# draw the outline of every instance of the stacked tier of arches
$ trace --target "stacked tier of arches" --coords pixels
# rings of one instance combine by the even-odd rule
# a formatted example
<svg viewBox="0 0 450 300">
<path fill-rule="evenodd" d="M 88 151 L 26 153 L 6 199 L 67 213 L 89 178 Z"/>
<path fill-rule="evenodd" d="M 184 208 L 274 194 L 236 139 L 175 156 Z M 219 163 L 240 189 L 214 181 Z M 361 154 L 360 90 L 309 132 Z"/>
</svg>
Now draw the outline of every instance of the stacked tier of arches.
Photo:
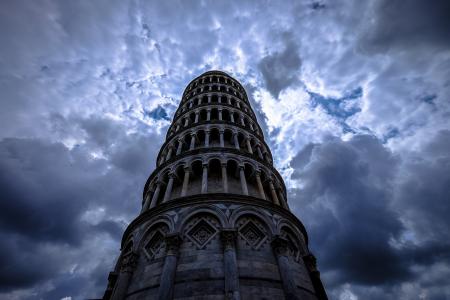
<svg viewBox="0 0 450 300">
<path fill-rule="evenodd" d="M 245 102 L 233 96 L 230 96 L 223 93 L 217 92 L 210 93 L 209 91 L 204 94 L 199 95 L 180 105 L 175 114 L 174 121 L 181 115 L 191 109 L 198 107 L 202 105 L 215 104 L 222 104 L 222 105 L 234 107 L 246 113 L 256 121 L 256 118 L 253 111 L 249 105 Z"/>
<path fill-rule="evenodd" d="M 131 234 L 122 241 L 122 255 L 132 252 L 138 252 L 142 250 L 154 235 L 154 231 L 159 231 L 164 235 L 171 235 L 179 233 L 185 233 L 190 223 L 194 219 L 201 219 L 208 215 L 218 221 L 214 222 L 220 231 L 235 228 L 239 231 L 243 219 L 249 219 L 253 222 L 258 223 L 265 229 L 265 233 L 268 234 L 267 239 L 269 241 L 278 236 L 288 239 L 295 261 L 299 259 L 303 256 L 310 254 L 308 247 L 308 240 L 304 228 L 300 229 L 293 223 L 284 218 L 282 221 L 274 222 L 259 210 L 249 206 L 243 206 L 233 212 L 230 216 L 226 216 L 222 211 L 211 205 L 207 204 L 193 207 L 192 209 L 187 211 L 175 222 L 169 217 L 165 215 L 161 215 L 148 220 L 145 232 L 141 235 Z M 144 256 L 148 256 L 146 252 Z"/>
<path fill-rule="evenodd" d="M 261 160 L 271 165 L 273 164 L 272 156 L 268 147 L 260 138 L 245 130 L 235 126 L 226 124 L 202 124 L 184 131 L 170 139 L 162 146 L 157 159 L 157 166 L 161 165 L 165 162 L 184 154 L 189 151 L 204 148 L 209 148 L 218 147 L 238 150 L 244 153 L 252 155 Z"/>
<path fill-rule="evenodd" d="M 307 235 L 302 225 L 286 219 L 281 221 L 275 218 L 270 218 L 262 211 L 249 206 L 242 206 L 228 214 L 226 214 L 213 205 L 196 205 L 196 206 L 181 212 L 175 220 L 168 214 L 162 214 L 152 217 L 141 227 L 129 232 L 123 239 L 121 255 L 117 264 L 116 271 L 124 265 L 129 265 L 130 257 L 134 257 L 138 264 L 132 275 L 142 280 L 132 280 L 127 292 L 137 298 L 145 298 L 149 295 L 163 295 L 168 284 L 172 294 L 193 298 L 205 296 L 208 292 L 217 297 L 219 291 L 228 295 L 231 279 L 239 282 L 234 291 L 244 299 L 257 297 L 261 298 L 268 293 L 263 288 L 256 292 L 253 287 L 254 282 L 276 281 L 279 298 L 283 297 L 286 285 L 293 289 L 292 293 L 311 299 L 315 299 L 314 270 L 308 263 L 312 255 L 308 248 Z M 205 270 L 217 268 L 222 265 L 228 272 L 220 271 L 220 267 L 212 276 L 205 275 Z M 268 268 L 278 268 L 279 272 L 275 271 L 263 275 Z M 217 286 L 217 290 L 209 289 L 205 292 L 205 285 Z M 233 254 L 231 259 L 225 252 Z M 244 266 L 251 264 L 251 269 Z M 164 283 L 160 278 L 167 278 Z M 280 260 L 280 252 L 284 259 Z M 194 250 L 197 255 L 191 255 Z M 203 259 L 206 255 L 210 259 Z M 260 262 L 264 257 L 264 264 Z M 189 288 L 185 289 L 187 283 Z"/>
<path fill-rule="evenodd" d="M 183 104 L 195 97 L 200 96 L 205 93 L 209 93 L 220 92 L 226 95 L 239 98 L 241 100 L 246 103 L 248 103 L 248 98 L 247 100 L 241 92 L 237 92 L 236 89 L 230 87 L 230 86 L 222 84 L 206 84 L 197 88 L 193 91 L 187 94 L 181 101 Z"/>
<path fill-rule="evenodd" d="M 238 90 L 236 91 L 245 95 L 245 91 L 241 84 L 232 78 L 228 76 L 220 75 L 203 75 L 193 80 L 188 86 L 185 90 L 183 95 L 183 99 L 189 98 L 192 93 L 196 91 L 196 88 L 206 84 L 216 84 L 225 85 L 232 88 Z"/>
<path fill-rule="evenodd" d="M 185 157 L 173 163 L 158 171 L 146 186 L 144 195 L 143 208 L 143 212 L 160 204 L 182 197 L 200 194 L 217 193 L 226 193 L 250 196 L 262 199 L 287 209 L 286 194 L 285 188 L 281 178 L 278 174 L 275 174 L 263 164 L 247 158 L 238 156 L 221 154 L 208 153 L 207 155 L 202 154 Z"/>
<path fill-rule="evenodd" d="M 167 137 L 169 138 L 179 132 L 183 129 L 192 125 L 207 122 L 219 121 L 228 122 L 232 124 L 236 124 L 260 136 L 262 136 L 258 123 L 253 120 L 239 110 L 226 107 L 219 105 L 210 105 L 206 107 L 202 107 L 186 113 L 178 118 L 173 122 L 169 128 Z"/>
</svg>

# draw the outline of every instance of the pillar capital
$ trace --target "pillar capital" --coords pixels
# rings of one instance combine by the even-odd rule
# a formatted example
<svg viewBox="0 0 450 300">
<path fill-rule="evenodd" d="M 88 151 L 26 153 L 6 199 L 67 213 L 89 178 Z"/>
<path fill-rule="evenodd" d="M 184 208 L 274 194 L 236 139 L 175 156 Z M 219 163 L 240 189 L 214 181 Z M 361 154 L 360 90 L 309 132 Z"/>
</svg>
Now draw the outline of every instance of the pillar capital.
<svg viewBox="0 0 450 300">
<path fill-rule="evenodd" d="M 288 240 L 285 238 L 278 235 L 276 235 L 273 239 L 271 243 L 271 245 L 274 251 L 277 256 L 287 256 L 288 252 Z"/>
<path fill-rule="evenodd" d="M 310 272 L 318 272 L 317 268 L 316 257 L 312 254 L 310 253 L 304 256 L 303 255 L 303 259 L 307 268 Z"/>
<path fill-rule="evenodd" d="M 129 252 L 123 255 L 121 262 L 120 271 L 122 273 L 132 273 L 136 267 L 138 262 L 138 254 L 132 251 Z"/>
<path fill-rule="evenodd" d="M 166 245 L 166 255 L 171 255 L 176 256 L 178 253 L 179 247 L 181 243 L 181 238 L 179 233 L 172 233 L 174 234 L 170 234 L 166 235 L 165 239 Z"/>
<path fill-rule="evenodd" d="M 224 251 L 232 249 L 236 248 L 235 247 L 235 243 L 237 235 L 237 231 L 234 229 L 223 229 L 220 234 L 224 250 Z"/>
</svg>

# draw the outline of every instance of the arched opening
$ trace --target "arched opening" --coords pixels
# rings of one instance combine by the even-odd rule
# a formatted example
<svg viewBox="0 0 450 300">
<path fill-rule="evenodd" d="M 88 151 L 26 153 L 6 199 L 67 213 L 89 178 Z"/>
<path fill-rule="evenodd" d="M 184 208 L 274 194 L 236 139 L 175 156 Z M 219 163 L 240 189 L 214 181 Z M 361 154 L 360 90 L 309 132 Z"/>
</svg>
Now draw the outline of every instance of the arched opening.
<svg viewBox="0 0 450 300">
<path fill-rule="evenodd" d="M 207 120 L 207 111 L 204 109 L 200 111 L 199 119 L 203 122 Z"/>
<path fill-rule="evenodd" d="M 206 95 L 202 97 L 202 99 L 201 103 L 206 104 L 204 103 L 208 103 L 208 98 Z"/>
<path fill-rule="evenodd" d="M 229 193 L 242 194 L 242 190 L 240 180 L 238 163 L 234 160 L 229 160 L 228 159 L 226 168 L 227 172 L 228 191 Z"/>
<path fill-rule="evenodd" d="M 224 147 L 234 148 L 233 134 L 232 130 L 228 129 L 225 129 L 224 132 Z"/>
<path fill-rule="evenodd" d="M 205 144 L 205 140 L 206 134 L 204 130 L 200 130 L 197 132 L 198 146 L 199 147 L 204 147 Z"/>
<path fill-rule="evenodd" d="M 189 115 L 189 121 L 190 119 L 189 123 L 192 124 L 195 122 L 195 112 L 191 112 Z"/>
<path fill-rule="evenodd" d="M 211 103 L 218 103 L 218 96 L 216 95 L 212 95 L 211 98 Z"/>
<path fill-rule="evenodd" d="M 218 114 L 218 109 L 216 108 L 212 108 L 211 111 L 211 120 L 217 120 L 219 119 Z"/>
<path fill-rule="evenodd" d="M 168 177 L 168 172 L 167 172 L 161 176 L 160 179 L 160 191 L 158 195 L 157 202 L 156 200 L 156 205 L 157 205 L 161 204 L 164 198 L 164 197 L 166 190 L 169 178 Z"/>
<path fill-rule="evenodd" d="M 212 87 L 212 91 L 218 91 L 218 86 L 217 85 L 213 85 Z"/>
<path fill-rule="evenodd" d="M 222 112 L 222 120 L 229 121 L 230 119 L 230 114 L 228 110 L 227 109 L 223 109 Z"/>
<path fill-rule="evenodd" d="M 273 203 L 273 201 L 270 188 L 269 182 L 269 178 L 268 174 L 264 171 L 262 171 L 260 177 L 261 175 L 261 179 L 265 196 L 266 200 L 267 200 Z"/>
<path fill-rule="evenodd" d="M 209 146 L 212 147 L 220 147 L 220 134 L 219 129 L 215 128 L 214 128 L 210 130 Z"/>
<path fill-rule="evenodd" d="M 214 193 L 223 192 L 223 187 L 221 173 L 221 164 L 219 159 L 213 159 L 209 161 L 208 168 L 208 190 L 207 188 L 208 193 Z"/>
<path fill-rule="evenodd" d="M 196 160 L 191 164 L 192 174 L 191 179 L 190 177 L 189 187 L 187 193 L 187 195 L 199 194 L 201 193 L 202 177 L 203 172 L 202 161 L 200 160 Z"/>
<path fill-rule="evenodd" d="M 240 132 L 238 132 L 238 141 L 240 148 L 241 151 L 247 153 L 249 153 L 246 145 L 246 139 L 244 135 Z"/>
<path fill-rule="evenodd" d="M 181 165 L 177 167 L 174 173 L 174 181 L 172 190 L 171 195 L 171 199 L 174 199 L 180 197 L 181 193 L 184 176 L 184 170 L 183 165 Z"/>
<path fill-rule="evenodd" d="M 258 187 L 257 184 L 255 174 L 255 170 L 253 166 L 247 163 L 245 164 L 244 165 L 244 172 L 247 184 L 247 186 L 248 192 L 250 196 L 259 197 Z"/>
<path fill-rule="evenodd" d="M 190 141 L 191 137 L 190 134 L 185 134 L 182 139 L 182 149 L 181 153 L 182 153 L 189 150 L 190 145 Z"/>
</svg>

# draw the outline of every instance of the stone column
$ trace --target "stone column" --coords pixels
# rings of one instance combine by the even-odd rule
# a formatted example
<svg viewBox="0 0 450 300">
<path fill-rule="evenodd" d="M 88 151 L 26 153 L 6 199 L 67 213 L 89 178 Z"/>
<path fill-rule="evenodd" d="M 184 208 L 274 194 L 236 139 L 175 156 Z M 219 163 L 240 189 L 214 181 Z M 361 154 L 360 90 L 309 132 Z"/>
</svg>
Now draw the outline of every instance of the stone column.
<svg viewBox="0 0 450 300">
<path fill-rule="evenodd" d="M 290 267 L 290 263 L 288 257 L 288 242 L 286 239 L 276 235 L 271 244 L 277 260 L 280 275 L 286 299 L 291 300 L 295 300 L 300 299 L 296 294 L 296 286 L 294 281 L 294 277 L 291 271 Z"/>
<path fill-rule="evenodd" d="M 193 106 L 193 102 L 191 100 L 189 103 L 189 108 L 190 110 Z"/>
<path fill-rule="evenodd" d="M 189 120 L 187 117 L 185 120 L 184 127 L 187 127 L 189 124 Z"/>
<path fill-rule="evenodd" d="M 195 121 L 193 122 L 198 123 L 199 121 L 199 113 L 197 110 L 195 113 Z"/>
<path fill-rule="evenodd" d="M 318 299 L 323 300 L 329 299 L 328 298 L 320 278 L 320 273 L 317 268 L 316 259 L 314 255 L 310 253 L 304 256 L 303 259 L 304 262 L 309 274 L 314 288 Z"/>
<path fill-rule="evenodd" d="M 282 188 L 279 188 L 277 189 L 278 193 L 278 197 L 282 207 L 286 209 L 289 209 L 287 202 L 283 194 Z"/>
<path fill-rule="evenodd" d="M 170 175 L 169 173 L 169 179 L 164 196 L 162 203 L 164 203 L 170 200 L 172 190 L 173 186 L 174 178 L 175 175 L 171 173 Z"/>
<path fill-rule="evenodd" d="M 196 135 L 195 133 L 191 133 L 190 149 L 188 150 L 193 150 L 195 147 L 195 141 Z"/>
<path fill-rule="evenodd" d="M 222 96 L 220 95 L 218 95 L 218 103 L 222 103 L 221 100 L 222 100 Z"/>
<path fill-rule="evenodd" d="M 219 109 L 218 112 L 218 116 L 220 121 L 222 121 L 222 109 Z"/>
<path fill-rule="evenodd" d="M 275 189 L 274 184 L 273 186 L 273 182 L 270 178 L 269 180 L 269 184 L 271 192 L 273 202 L 275 203 L 273 204 L 280 205 Z"/>
<path fill-rule="evenodd" d="M 261 198 L 265 200 L 266 200 L 266 199 L 263 187 L 261 180 L 260 173 L 260 171 L 257 171 L 255 177 L 256 175 L 256 179 L 259 193 Z"/>
<path fill-rule="evenodd" d="M 240 115 L 240 119 L 242 127 L 243 126 L 245 126 L 245 123 L 243 115 Z"/>
<path fill-rule="evenodd" d="M 246 195 L 248 195 L 248 190 L 245 176 L 244 167 L 245 166 L 239 166 L 239 170 L 241 185 L 243 194 Z"/>
<path fill-rule="evenodd" d="M 239 108 L 241 108 L 240 105 L 240 101 L 236 101 L 236 104 L 237 108 L 241 109 Z"/>
<path fill-rule="evenodd" d="M 235 123 L 234 117 L 234 113 L 232 112 L 230 112 L 230 119 L 232 123 Z"/>
<path fill-rule="evenodd" d="M 264 159 L 263 156 L 262 151 L 261 153 L 261 148 L 260 147 L 262 146 L 259 145 L 256 147 L 259 158 L 262 160 Z"/>
<path fill-rule="evenodd" d="M 203 164 L 202 181 L 201 193 L 203 194 L 207 193 L 208 177 L 208 166 L 207 164 Z"/>
<path fill-rule="evenodd" d="M 138 262 L 138 255 L 133 252 L 129 252 L 122 257 L 121 262 L 120 271 L 119 275 L 117 279 L 116 285 L 112 293 L 111 300 L 120 300 L 125 299 L 127 292 L 130 280 Z"/>
<path fill-rule="evenodd" d="M 205 147 L 209 147 L 209 141 L 210 131 L 208 130 L 206 131 L 205 132 Z"/>
<path fill-rule="evenodd" d="M 188 167 L 184 167 L 184 176 L 182 188 L 180 196 L 182 196 L 180 197 L 186 196 L 188 187 L 189 181 L 190 172 Z"/>
<path fill-rule="evenodd" d="M 236 230 L 227 229 L 221 231 L 221 237 L 223 248 L 224 254 L 224 263 L 225 295 L 225 299 L 230 300 L 240 300 L 239 285 L 239 278 L 237 262 L 235 244 L 237 234 Z"/>
<path fill-rule="evenodd" d="M 177 155 L 181 154 L 183 141 L 181 140 L 183 139 L 179 139 L 178 141 L 178 145 L 177 149 L 176 154 Z"/>
<path fill-rule="evenodd" d="M 234 132 L 233 135 L 235 146 L 236 149 L 239 150 L 240 150 L 240 148 L 238 138 L 238 133 L 236 132 Z"/>
<path fill-rule="evenodd" d="M 210 121 L 211 119 L 211 111 L 209 108 L 207 111 L 207 121 Z"/>
<path fill-rule="evenodd" d="M 150 206 L 150 209 L 156 206 L 156 203 L 158 199 L 161 188 L 161 182 L 157 182 L 155 191 L 152 198 Z"/>
<path fill-rule="evenodd" d="M 208 95 L 208 103 L 211 103 L 211 95 Z"/>
<path fill-rule="evenodd" d="M 166 157 L 166 161 L 168 161 L 171 157 L 173 149 L 172 146 L 169 146 L 169 149 Z"/>
<path fill-rule="evenodd" d="M 231 97 L 228 96 L 227 98 L 227 102 L 230 106 L 231 104 Z"/>
<path fill-rule="evenodd" d="M 180 129 L 180 124 L 177 124 L 175 131 L 176 132 L 178 132 Z"/>
<path fill-rule="evenodd" d="M 254 154 L 253 153 L 251 146 L 250 140 L 247 136 L 246 141 L 247 149 L 250 154 Z"/>
<path fill-rule="evenodd" d="M 224 130 L 221 130 L 219 131 L 220 135 L 220 147 L 224 147 Z"/>
<path fill-rule="evenodd" d="M 198 102 L 198 104 L 199 106 L 202 102 L 202 97 L 199 96 L 198 100 L 199 98 Z M 203 87 L 202 90 L 203 92 Z"/>
<path fill-rule="evenodd" d="M 228 185 L 227 174 L 226 163 L 222 163 L 221 166 L 221 172 L 223 185 L 224 193 L 227 193 L 228 191 Z"/>
<path fill-rule="evenodd" d="M 254 130 L 253 123 L 250 122 L 249 125 L 250 129 L 253 131 Z"/>
<path fill-rule="evenodd" d="M 174 283 L 176 272 L 179 247 L 181 243 L 181 239 L 179 234 L 171 234 L 166 236 L 166 256 L 164 262 L 163 268 L 160 279 L 160 284 L 158 292 L 158 300 L 171 300 L 173 297 Z"/>
<path fill-rule="evenodd" d="M 148 190 L 145 196 L 144 206 L 143 207 L 141 212 L 144 212 L 149 208 L 151 200 L 150 195 L 150 191 Z"/>
</svg>

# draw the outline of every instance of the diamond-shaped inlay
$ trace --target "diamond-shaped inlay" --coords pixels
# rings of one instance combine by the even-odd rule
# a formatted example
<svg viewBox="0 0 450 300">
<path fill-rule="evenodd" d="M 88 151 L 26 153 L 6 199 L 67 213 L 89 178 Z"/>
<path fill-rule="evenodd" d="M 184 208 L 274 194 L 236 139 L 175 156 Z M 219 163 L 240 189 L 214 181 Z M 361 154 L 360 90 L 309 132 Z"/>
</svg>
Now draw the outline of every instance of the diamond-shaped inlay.
<svg viewBox="0 0 450 300">
<path fill-rule="evenodd" d="M 156 231 L 155 233 L 146 245 L 145 248 L 150 258 L 151 258 L 157 254 L 164 244 L 164 236 L 160 231 Z"/>
<path fill-rule="evenodd" d="M 255 248 L 255 249 L 259 247 L 265 239 L 266 237 L 262 230 L 258 228 L 259 227 L 252 222 L 250 221 L 240 228 L 239 232 L 241 236 L 251 247 Z"/>
<path fill-rule="evenodd" d="M 192 241 L 200 248 L 203 248 L 215 235 L 217 233 L 217 229 L 211 225 L 206 220 L 202 219 L 194 225 L 188 232 L 187 235 L 190 239 Z"/>
</svg>

